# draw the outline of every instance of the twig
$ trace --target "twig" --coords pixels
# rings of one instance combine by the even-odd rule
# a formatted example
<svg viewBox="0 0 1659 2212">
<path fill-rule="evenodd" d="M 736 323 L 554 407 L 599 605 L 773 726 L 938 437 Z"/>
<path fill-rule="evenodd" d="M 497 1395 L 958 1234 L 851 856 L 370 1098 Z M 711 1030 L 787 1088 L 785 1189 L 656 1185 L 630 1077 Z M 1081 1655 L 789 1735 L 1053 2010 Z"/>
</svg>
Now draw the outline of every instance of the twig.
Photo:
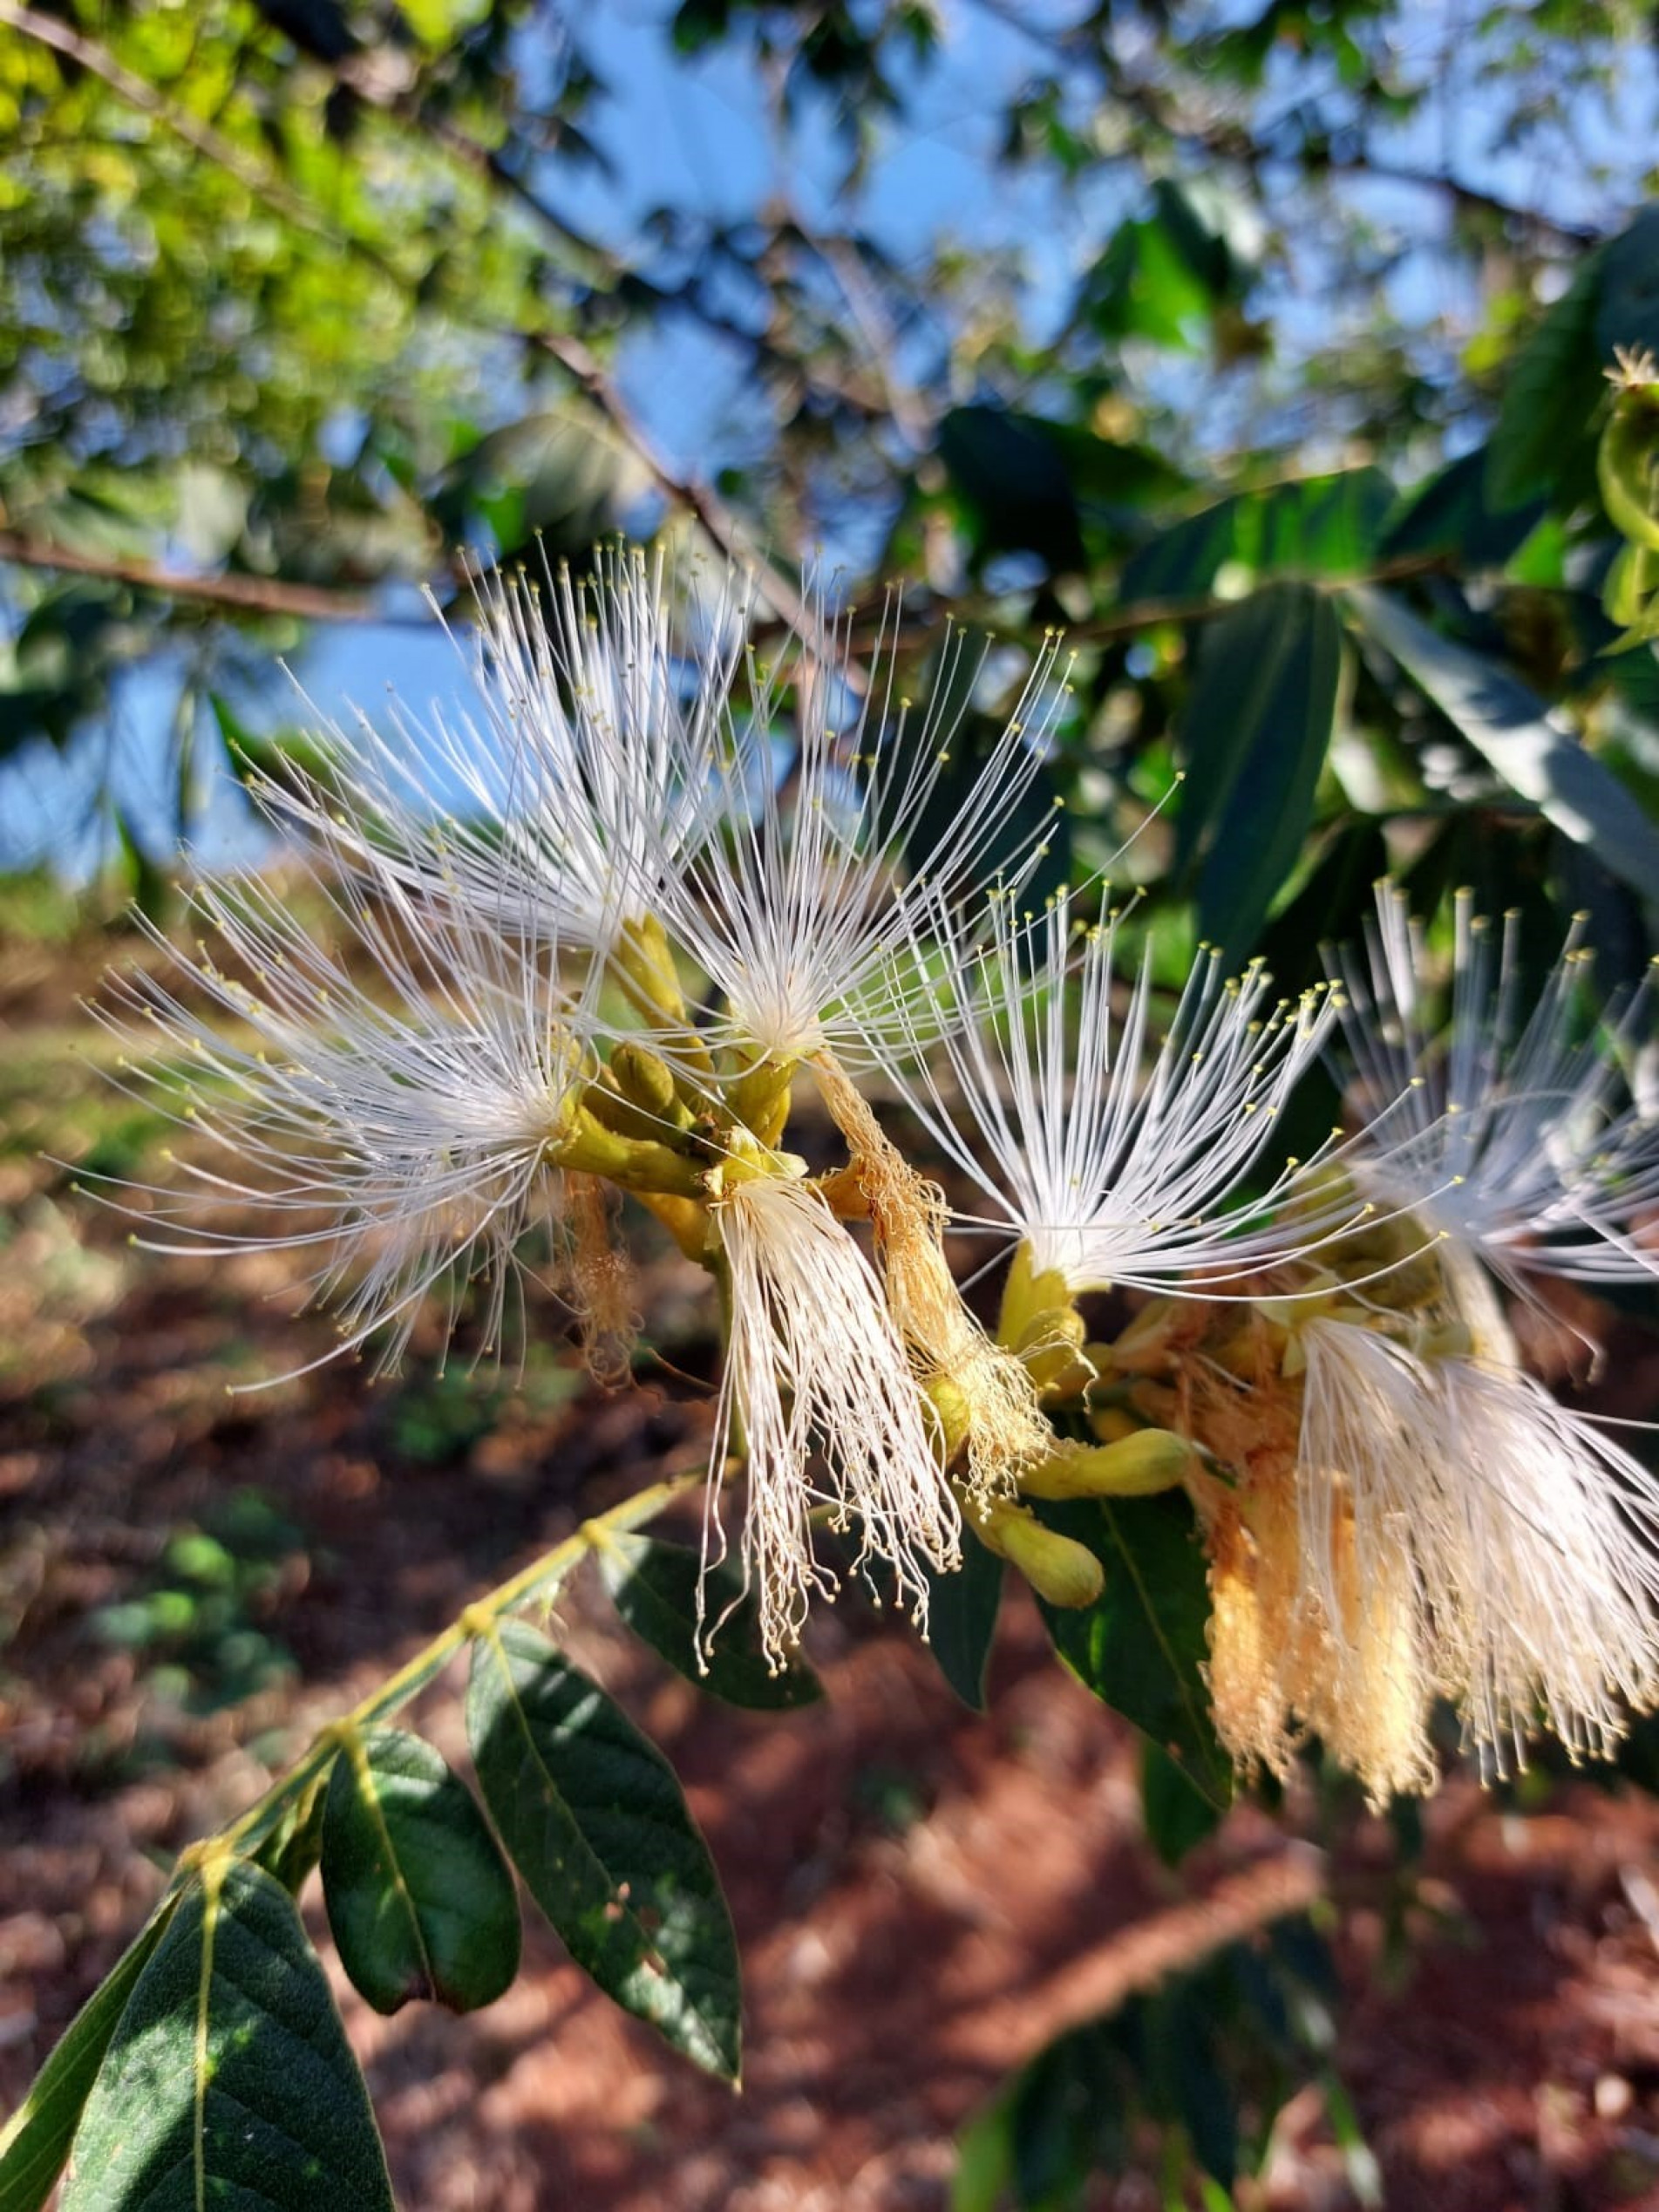
<svg viewBox="0 0 1659 2212">
<path fill-rule="evenodd" d="M 398 627 L 426 628 L 430 616 L 385 613 L 369 595 L 242 575 L 206 575 L 173 570 L 146 561 L 88 554 L 7 528 L 0 528 L 0 561 L 27 568 L 85 575 L 125 584 L 141 591 L 251 613 L 331 623 L 375 622 Z"/>
<path fill-rule="evenodd" d="M 261 162 L 249 159 L 234 142 L 172 101 L 146 80 L 126 69 L 107 49 L 62 21 L 11 0 L 0 0 L 0 23 L 48 47 L 104 82 L 127 104 L 160 124 L 180 140 L 226 173 L 286 219 L 325 242 L 337 242 L 325 223 L 282 179 Z"/>
<path fill-rule="evenodd" d="M 780 617 L 819 650 L 820 624 L 804 597 L 763 560 L 730 507 L 702 480 L 678 475 L 663 458 L 629 411 L 609 371 L 579 337 L 505 323 L 479 323 L 475 328 L 534 346 L 560 364 L 588 396 L 618 439 L 634 453 L 655 486 L 670 503 L 688 511 L 729 560 L 754 574 L 757 591 Z M 0 0 L 0 21 L 66 56 L 97 75 L 122 98 L 156 120 L 308 232 L 367 262 L 405 291 L 408 282 L 373 243 L 328 226 L 280 179 L 245 158 L 239 148 L 176 107 L 95 42 L 14 0 Z"/>
<path fill-rule="evenodd" d="M 453 1622 L 341 1719 L 322 1728 L 301 1759 L 249 1809 L 207 1841 L 250 1854 L 274 1831 L 286 1809 L 332 1760 L 343 1730 L 371 1726 L 401 1708 L 478 1635 L 538 1596 L 549 1595 L 581 1562 L 608 1542 L 614 1532 L 632 1530 L 646 1524 L 708 1479 L 703 1469 L 670 1476 L 643 1489 L 580 1527 L 574 1535 L 465 1610 Z M 188 1870 L 190 1853 L 180 1861 L 179 1875 Z"/>
<path fill-rule="evenodd" d="M 1218 619 L 1244 603 L 1239 596 L 1203 596 L 1132 600 L 1108 613 L 1063 625 L 1064 643 L 1071 647 L 1109 643 L 1162 625 L 1194 625 Z M 1009 629 L 980 607 L 963 600 L 931 600 L 924 617 L 895 625 L 883 611 L 855 612 L 843 628 L 848 648 L 864 652 L 879 645 L 885 655 L 897 655 L 934 643 L 945 618 L 959 630 L 996 636 Z M 1393 557 L 1363 573 L 1336 575 L 1276 575 L 1261 578 L 1261 583 L 1295 580 L 1329 595 L 1453 571 L 1454 563 L 1444 553 L 1411 553 Z"/>
</svg>

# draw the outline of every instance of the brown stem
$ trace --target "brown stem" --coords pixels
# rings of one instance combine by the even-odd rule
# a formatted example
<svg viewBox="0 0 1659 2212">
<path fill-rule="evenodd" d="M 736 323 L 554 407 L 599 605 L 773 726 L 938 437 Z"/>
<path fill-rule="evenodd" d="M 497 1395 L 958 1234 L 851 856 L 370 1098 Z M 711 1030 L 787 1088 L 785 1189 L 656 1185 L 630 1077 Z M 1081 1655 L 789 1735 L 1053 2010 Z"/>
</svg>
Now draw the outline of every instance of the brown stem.
<svg viewBox="0 0 1659 2212">
<path fill-rule="evenodd" d="M 173 570 L 146 561 L 88 554 L 0 527 L 0 561 L 31 568 L 85 575 L 126 584 L 136 589 L 255 614 L 334 623 L 382 622 L 402 627 L 429 627 L 430 616 L 385 615 L 369 595 L 242 575 L 203 575 Z M 7 0 L 0 0 L 1 16 Z"/>
</svg>

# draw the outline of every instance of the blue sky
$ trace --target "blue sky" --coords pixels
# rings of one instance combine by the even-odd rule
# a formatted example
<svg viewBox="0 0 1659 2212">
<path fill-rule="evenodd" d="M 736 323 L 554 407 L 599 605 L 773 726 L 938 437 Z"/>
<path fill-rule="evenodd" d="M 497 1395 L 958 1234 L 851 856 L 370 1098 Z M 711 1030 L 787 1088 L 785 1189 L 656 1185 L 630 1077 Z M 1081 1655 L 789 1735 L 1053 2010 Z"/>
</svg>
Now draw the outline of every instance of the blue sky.
<svg viewBox="0 0 1659 2212">
<path fill-rule="evenodd" d="M 946 0 L 944 52 L 918 82 L 903 130 L 885 127 L 880 153 L 856 194 L 840 193 L 844 159 L 827 107 L 807 108 L 785 155 L 772 144 L 755 73 L 743 51 L 729 47 L 691 65 L 669 59 L 663 30 L 669 0 L 628 0 L 588 11 L 585 48 L 614 95 L 593 119 L 615 165 L 614 175 L 558 174 L 554 197 L 569 217 L 625 252 L 652 208 L 690 208 L 734 221 L 775 195 L 788 195 L 810 222 L 855 222 L 897 261 L 930 256 L 943 235 L 982 253 L 1005 248 L 1017 257 L 1029 328 L 1040 340 L 1078 272 L 1131 207 L 1139 180 L 1129 170 L 1108 169 L 1071 188 L 1049 173 L 993 176 L 990 161 L 998 112 L 1025 79 L 1054 68 L 1052 53 L 982 0 Z M 0 867 L 47 853 L 77 873 L 95 852 L 70 827 L 85 820 L 87 791 L 105 772 L 141 835 L 164 844 L 171 829 L 166 772 L 178 672 L 152 664 L 125 682 L 111 725 L 69 764 L 40 747 L 0 774 Z M 1433 0 L 1402 13 L 1400 68 L 1415 75 L 1443 73 L 1442 98 L 1384 150 L 1404 167 L 1452 167 L 1467 180 L 1573 221 L 1605 222 L 1618 200 L 1533 153 L 1487 150 L 1488 121 L 1458 86 L 1460 0 Z M 623 347 L 619 375 L 634 407 L 677 469 L 705 473 L 745 446 L 749 363 L 729 345 L 683 322 L 644 333 Z M 405 702 L 419 711 L 452 708 L 465 674 L 442 635 L 372 625 L 316 633 L 303 656 L 303 684 L 325 715 L 348 720 L 354 704 L 375 712 L 391 671 Z M 1346 187 L 1375 222 L 1426 240 L 1390 281 L 1389 308 L 1407 326 L 1446 311 L 1472 323 L 1481 304 L 1447 293 L 1453 280 L 1431 245 L 1445 211 L 1431 194 L 1374 180 Z M 1653 57 L 1634 58 L 1606 135 L 1614 165 L 1634 165 L 1651 144 L 1656 101 Z M 1309 351 L 1343 342 L 1316 283 L 1278 286 L 1269 305 L 1281 343 Z M 206 787 L 198 832 L 202 855 L 217 864 L 249 847 L 241 800 L 221 783 Z M 1206 365 L 1199 361 L 1166 370 L 1177 403 L 1207 405 Z M 251 716 L 277 725 L 301 718 L 300 704 L 282 679 Z M 1064 8 L 1010 10 L 1029 25 L 1064 24 Z M 1195 24 L 1252 16 L 1254 6 L 1189 10 Z M 1288 59 L 1268 92 L 1288 101 L 1302 86 Z M 853 548 L 824 548 L 832 563 Z"/>
</svg>

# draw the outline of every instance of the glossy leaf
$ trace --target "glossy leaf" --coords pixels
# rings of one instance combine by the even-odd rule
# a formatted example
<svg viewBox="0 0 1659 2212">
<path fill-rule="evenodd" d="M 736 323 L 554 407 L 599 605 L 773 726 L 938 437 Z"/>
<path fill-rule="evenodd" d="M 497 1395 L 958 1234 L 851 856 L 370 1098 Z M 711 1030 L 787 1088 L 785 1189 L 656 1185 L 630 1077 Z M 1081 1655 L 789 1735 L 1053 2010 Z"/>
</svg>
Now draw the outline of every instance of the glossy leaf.
<svg viewBox="0 0 1659 2212">
<path fill-rule="evenodd" d="M 1494 510 L 1488 499 L 1489 449 L 1483 445 L 1428 478 L 1395 513 L 1378 548 L 1386 558 L 1414 554 L 1443 554 L 1472 569 L 1502 568 L 1519 551 L 1546 511 L 1546 500 L 1538 496 L 1502 511 Z"/>
<path fill-rule="evenodd" d="M 726 1564 L 711 1569 L 706 1580 L 706 1621 L 715 1629 L 706 1662 L 698 1652 L 698 1585 L 703 1577 L 702 1560 L 695 1550 L 636 1535 L 609 1535 L 599 1556 L 602 1576 L 617 1610 L 629 1627 L 682 1675 L 730 1705 L 758 1710 L 784 1710 L 817 1702 L 824 1694 L 815 1674 L 799 1657 L 785 1671 L 774 1671 L 760 1651 L 756 1607 L 733 1570 Z"/>
<path fill-rule="evenodd" d="M 960 1698 L 975 1712 L 985 1711 L 986 1676 L 1000 1608 L 1005 1562 L 975 1537 L 970 1528 L 964 1531 L 962 1568 L 953 1574 L 929 1574 L 928 1644 L 942 1674 Z"/>
<path fill-rule="evenodd" d="M 1261 591 L 1209 626 L 1181 724 L 1188 771 L 1178 845 L 1178 866 L 1190 856 L 1201 836 L 1208 839 L 1197 883 L 1198 929 L 1236 963 L 1252 952 L 1270 903 L 1295 863 L 1308 829 L 1336 712 L 1343 652 L 1341 623 L 1328 598 L 1305 584 L 1277 584 Z"/>
<path fill-rule="evenodd" d="M 1367 631 L 1386 650 L 1512 789 L 1540 809 L 1564 834 L 1590 849 L 1607 869 L 1647 896 L 1659 882 L 1659 831 L 1645 818 L 1632 795 L 1593 753 L 1548 719 L 1542 701 L 1507 670 L 1438 635 L 1392 595 L 1368 588 L 1350 595 Z"/>
<path fill-rule="evenodd" d="M 547 1639 L 522 1623 L 508 1621 L 475 1644 L 467 1703 L 467 1725 L 479 1783 L 499 1832 L 526 1884 L 577 1961 L 618 2004 L 658 2029 L 671 2044 L 711 2072 L 735 2079 L 739 2071 L 739 1989 L 735 1937 L 713 1865 L 668 1763 L 604 1692 L 566 1661 Z"/>
<path fill-rule="evenodd" d="M 0 2134 L 0 2212 L 34 2212 L 45 2202 L 63 2168 L 90 2092 L 132 1992 L 166 1930 L 177 1900 L 168 1896 L 85 2004 L 50 2055 L 25 2099 Z"/>
<path fill-rule="evenodd" d="M 1606 389 L 1594 325 L 1603 265 L 1599 253 L 1586 257 L 1567 293 L 1555 302 L 1509 370 L 1497 424 L 1489 443 L 1486 491 L 1493 509 L 1501 512 L 1540 497 L 1549 497 L 1589 476 L 1592 450 L 1588 424 Z"/>
<path fill-rule="evenodd" d="M 1623 232 L 1600 250 L 1594 320 L 1594 346 L 1599 369 L 1610 366 L 1615 350 L 1659 351 L 1659 209 L 1650 206 L 1642 209 Z"/>
<path fill-rule="evenodd" d="M 1200 597 L 1213 589 L 1224 567 L 1235 564 L 1265 578 L 1277 575 L 1349 576 L 1367 568 L 1375 557 L 1385 521 L 1397 502 L 1394 487 L 1380 469 L 1366 466 L 1234 495 L 1180 521 L 1153 539 L 1126 564 L 1120 582 L 1118 597 L 1125 606 L 1148 599 Z"/>
<path fill-rule="evenodd" d="M 1172 1494 L 1121 1504 L 1089 1501 L 1042 1507 L 1040 1517 L 1097 1553 L 1106 1573 L 1104 1596 L 1084 1612 L 1042 1608 L 1058 1656 L 1086 1689 L 1129 1719 L 1157 1744 L 1203 1793 L 1222 1807 L 1230 1799 L 1233 1775 L 1214 1737 L 1201 1670 L 1207 1658 L 1208 1591 L 1204 1558 L 1194 1535 L 1192 1510 L 1183 1494 Z"/>
<path fill-rule="evenodd" d="M 289 1896 L 266 1873 L 242 1861 L 206 1869 L 180 1898 L 125 2009 L 75 2139 L 60 2212 L 194 2212 L 215 2204 L 268 2207 L 272 2212 L 391 2212 L 391 2193 L 365 2089 L 319 1964 Z"/>
<path fill-rule="evenodd" d="M 1186 1772 L 1152 1739 L 1143 1741 L 1140 1777 L 1143 1818 L 1148 1841 L 1166 1865 L 1175 1866 L 1215 1831 L 1225 1808 L 1193 1782 Z"/>
<path fill-rule="evenodd" d="M 942 420 L 938 433 L 939 453 L 949 478 L 973 518 L 980 555 L 1023 549 L 1039 555 L 1053 568 L 1081 567 L 1084 555 L 1077 503 L 1069 471 L 1045 424 L 1037 419 L 981 403 L 954 409 Z"/>
<path fill-rule="evenodd" d="M 461 2013 L 490 2004 L 509 1986 L 518 1969 L 520 1943 L 519 1910 L 512 1875 L 471 1793 L 435 1749 L 406 1732 L 375 1727 L 343 1744 L 328 1789 L 323 1834 L 323 1880 L 329 1921 L 342 1962 L 357 1989 L 377 2011 L 391 2014 L 411 1998 L 432 1998 Z"/>
</svg>

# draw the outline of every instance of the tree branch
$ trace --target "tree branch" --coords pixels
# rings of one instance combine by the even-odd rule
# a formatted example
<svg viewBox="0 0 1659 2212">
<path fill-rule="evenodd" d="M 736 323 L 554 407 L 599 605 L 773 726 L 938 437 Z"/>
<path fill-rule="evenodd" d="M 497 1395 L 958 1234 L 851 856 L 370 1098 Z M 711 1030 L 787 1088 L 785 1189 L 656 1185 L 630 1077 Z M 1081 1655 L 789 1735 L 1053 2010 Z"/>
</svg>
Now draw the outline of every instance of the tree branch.
<svg viewBox="0 0 1659 2212">
<path fill-rule="evenodd" d="M 397 627 L 426 628 L 430 618 L 385 613 L 370 595 L 249 575 L 229 574 L 207 575 L 173 570 L 144 561 L 87 554 L 9 528 L 0 527 L 0 561 L 28 568 L 79 575 L 126 584 L 134 589 L 248 613 L 330 623 L 377 623 Z"/>
<path fill-rule="evenodd" d="M 0 0 L 0 23 L 45 46 L 99 79 L 136 111 L 159 123 L 181 142 L 225 172 L 268 206 L 310 235 L 337 243 L 329 228 L 282 178 L 258 161 L 250 160 L 234 142 L 172 101 L 145 79 L 127 70 L 108 50 L 62 21 L 11 0 Z"/>
<path fill-rule="evenodd" d="M 690 513 L 730 561 L 754 575 L 758 591 L 778 615 L 816 646 L 819 625 L 806 599 L 762 559 L 731 509 L 702 480 L 678 475 L 653 445 L 598 357 L 580 337 L 544 330 L 528 330 L 514 324 L 480 323 L 475 328 L 534 347 L 559 364 L 590 398 L 615 435 L 635 455 L 664 499 Z M 362 259 L 406 292 L 407 281 L 375 244 L 330 227 L 282 180 L 248 160 L 229 141 L 176 107 L 94 41 L 14 0 L 0 0 L 0 21 L 72 59 L 110 85 L 119 96 L 153 119 L 311 235 Z"/>
</svg>

